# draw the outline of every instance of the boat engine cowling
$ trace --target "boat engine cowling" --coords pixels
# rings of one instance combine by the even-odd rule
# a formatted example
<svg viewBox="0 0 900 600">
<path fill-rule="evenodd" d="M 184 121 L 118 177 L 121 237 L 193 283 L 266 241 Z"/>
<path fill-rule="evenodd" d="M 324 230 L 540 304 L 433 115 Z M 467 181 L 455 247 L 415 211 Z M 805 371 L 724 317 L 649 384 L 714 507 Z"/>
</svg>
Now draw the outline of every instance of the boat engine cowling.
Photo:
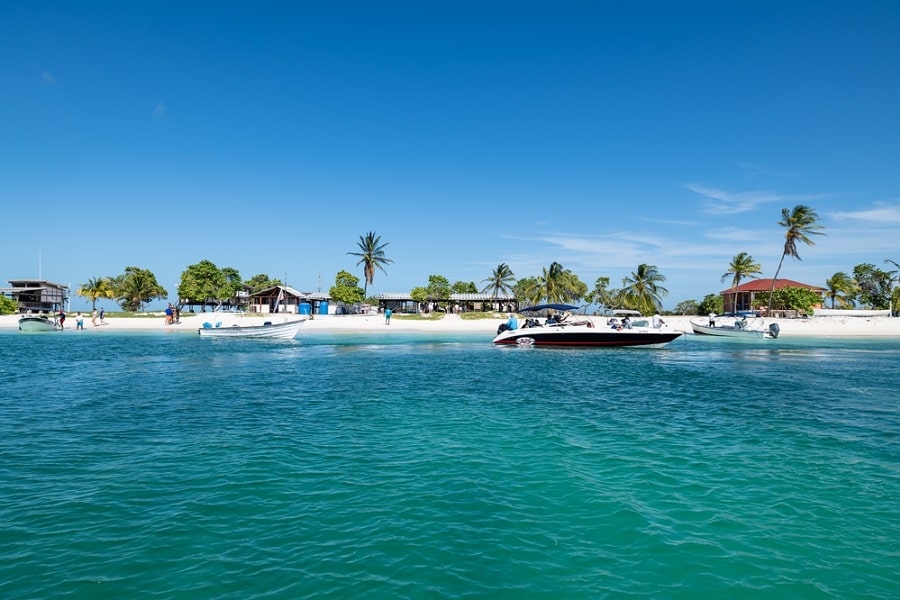
<svg viewBox="0 0 900 600">
<path fill-rule="evenodd" d="M 780 326 L 776 323 L 771 323 L 769 326 L 769 333 L 771 337 L 777 339 L 780 332 Z"/>
<path fill-rule="evenodd" d="M 508 325 L 507 323 L 503 323 L 499 325 L 497 332 L 498 335 L 503 332 L 509 329 Z"/>
</svg>

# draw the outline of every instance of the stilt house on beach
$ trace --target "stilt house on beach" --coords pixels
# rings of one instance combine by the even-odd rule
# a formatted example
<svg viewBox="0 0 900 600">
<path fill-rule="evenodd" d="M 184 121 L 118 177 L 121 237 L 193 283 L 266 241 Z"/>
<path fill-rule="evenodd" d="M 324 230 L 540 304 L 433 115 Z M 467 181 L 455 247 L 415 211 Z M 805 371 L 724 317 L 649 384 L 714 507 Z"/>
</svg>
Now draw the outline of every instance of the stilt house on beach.
<svg viewBox="0 0 900 600">
<path fill-rule="evenodd" d="M 68 300 L 69 290 L 68 286 L 43 280 L 9 280 L 10 288 L 0 288 L 0 293 L 10 298 L 18 304 L 18 313 L 57 313 L 60 309 L 64 309 Z"/>
</svg>

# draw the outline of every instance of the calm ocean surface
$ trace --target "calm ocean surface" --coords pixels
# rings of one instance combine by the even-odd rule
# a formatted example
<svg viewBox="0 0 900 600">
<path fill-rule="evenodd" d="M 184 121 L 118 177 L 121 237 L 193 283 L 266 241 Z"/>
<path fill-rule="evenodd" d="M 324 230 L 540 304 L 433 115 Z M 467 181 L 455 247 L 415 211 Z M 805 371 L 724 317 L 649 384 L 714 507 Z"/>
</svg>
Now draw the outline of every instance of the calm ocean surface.
<svg viewBox="0 0 900 600">
<path fill-rule="evenodd" d="M 303 333 L 297 342 L 203 339 L 190 334 L 65 332 L 61 334 L 0 334 L 0 598 L 616 598 L 899 598 L 900 578 L 900 340 L 784 340 L 753 343 L 688 337 L 661 348 L 566 350 L 491 347 L 490 337 Z"/>
</svg>

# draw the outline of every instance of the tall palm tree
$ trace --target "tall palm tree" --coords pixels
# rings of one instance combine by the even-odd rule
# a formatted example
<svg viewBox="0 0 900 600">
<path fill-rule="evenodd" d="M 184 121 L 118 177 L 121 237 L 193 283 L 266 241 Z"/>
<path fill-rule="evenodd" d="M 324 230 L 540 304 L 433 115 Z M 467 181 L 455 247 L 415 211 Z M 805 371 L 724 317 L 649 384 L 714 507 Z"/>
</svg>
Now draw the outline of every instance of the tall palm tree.
<svg viewBox="0 0 900 600">
<path fill-rule="evenodd" d="M 359 241 L 357 243 L 360 252 L 348 252 L 347 254 L 359 257 L 361 259 L 357 262 L 357 266 L 364 265 L 364 297 L 367 293 L 367 287 L 374 282 L 374 273 L 376 268 L 385 273 L 384 265 L 393 263 L 394 261 L 386 257 L 384 249 L 389 243 L 381 243 L 380 236 L 370 231 L 364 236 L 360 236 Z"/>
<path fill-rule="evenodd" d="M 897 262 L 890 259 L 885 259 L 885 262 L 892 264 L 899 269 L 888 273 L 891 278 L 892 276 L 892 282 L 896 275 L 896 280 L 900 283 L 900 266 Z M 894 298 L 896 294 L 892 286 L 890 300 L 891 304 L 890 309 L 890 314 L 893 316 L 895 313 L 895 307 L 897 303 Z"/>
<path fill-rule="evenodd" d="M 737 288 L 743 278 L 748 277 L 756 279 L 761 272 L 761 266 L 754 260 L 752 256 L 745 252 L 741 252 L 734 256 L 726 273 L 722 275 L 721 280 L 723 283 L 728 277 L 732 277 L 731 287 L 733 295 L 732 310 L 737 311 Z"/>
<path fill-rule="evenodd" d="M 549 303 L 558 302 L 562 302 L 568 299 L 568 295 L 565 292 L 566 270 L 560 263 L 554 261 L 550 266 L 549 269 L 545 268 L 542 271 L 542 275 L 538 278 L 542 289 L 542 295 Z"/>
<path fill-rule="evenodd" d="M 500 263 L 493 271 L 490 277 L 481 281 L 486 284 L 481 292 L 484 293 L 490 293 L 495 300 L 501 294 L 511 294 L 515 280 L 513 272 L 506 263 Z"/>
<path fill-rule="evenodd" d="M 661 310 L 662 306 L 661 296 L 668 294 L 668 290 L 660 285 L 666 279 L 654 265 L 640 264 L 635 272 L 628 277 L 623 278 L 622 296 L 629 308 L 637 310 L 646 315 Z"/>
<path fill-rule="evenodd" d="M 90 279 L 79 288 L 76 292 L 77 295 L 90 299 L 92 303 L 92 311 L 96 308 L 97 299 L 104 298 L 114 299 L 115 295 L 114 291 L 108 278 L 96 277 Z"/>
<path fill-rule="evenodd" d="M 825 281 L 827 290 L 825 297 L 831 300 L 831 308 L 834 309 L 836 302 L 839 307 L 843 308 L 851 306 L 850 296 L 854 294 L 857 288 L 855 280 L 844 272 L 838 272 Z"/>
<path fill-rule="evenodd" d="M 816 245 L 810 237 L 812 235 L 825 235 L 821 230 L 825 228 L 818 224 L 818 216 L 815 210 L 805 205 L 797 205 L 792 209 L 782 208 L 782 218 L 778 224 L 786 229 L 783 253 L 772 281 L 767 308 L 767 315 L 771 313 L 775 285 L 785 257 L 789 256 L 801 260 L 797 248 L 798 241 L 810 246 Z"/>
</svg>

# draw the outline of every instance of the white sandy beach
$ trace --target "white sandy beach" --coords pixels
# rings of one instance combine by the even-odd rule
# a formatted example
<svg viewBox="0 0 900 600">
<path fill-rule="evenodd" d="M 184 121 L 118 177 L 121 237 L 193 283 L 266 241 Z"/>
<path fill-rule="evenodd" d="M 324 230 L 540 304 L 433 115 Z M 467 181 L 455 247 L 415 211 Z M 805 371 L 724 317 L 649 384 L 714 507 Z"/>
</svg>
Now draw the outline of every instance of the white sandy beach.
<svg viewBox="0 0 900 600">
<path fill-rule="evenodd" d="M 428 319 L 393 316 L 390 325 L 386 325 L 382 315 L 327 316 L 315 315 L 304 324 L 302 331 L 369 332 L 377 330 L 387 333 L 420 331 L 481 333 L 492 338 L 500 324 L 506 321 L 506 316 L 497 314 L 496 318 L 467 320 L 454 315 L 441 315 Z M 807 319 L 768 319 L 767 323 L 778 322 L 783 337 L 803 336 L 836 337 L 900 337 L 900 318 L 880 317 L 815 316 Z M 203 313 L 195 315 L 183 315 L 179 324 L 165 325 L 164 315 L 129 318 L 106 318 L 107 324 L 93 328 L 89 314 L 85 316 L 85 331 L 76 331 L 76 314 L 67 314 L 64 333 L 89 334 L 93 331 L 169 331 L 195 334 L 204 322 L 220 322 L 225 326 L 236 324 L 250 325 L 259 324 L 266 319 L 275 322 L 297 315 L 277 315 L 241 317 L 224 314 Z M 665 316 L 667 326 L 676 330 L 691 333 L 690 320 L 704 321 L 705 317 Z M 1 315 L 0 330 L 17 330 L 18 315 Z M 593 317 L 598 325 L 606 320 L 599 316 Z"/>
</svg>

